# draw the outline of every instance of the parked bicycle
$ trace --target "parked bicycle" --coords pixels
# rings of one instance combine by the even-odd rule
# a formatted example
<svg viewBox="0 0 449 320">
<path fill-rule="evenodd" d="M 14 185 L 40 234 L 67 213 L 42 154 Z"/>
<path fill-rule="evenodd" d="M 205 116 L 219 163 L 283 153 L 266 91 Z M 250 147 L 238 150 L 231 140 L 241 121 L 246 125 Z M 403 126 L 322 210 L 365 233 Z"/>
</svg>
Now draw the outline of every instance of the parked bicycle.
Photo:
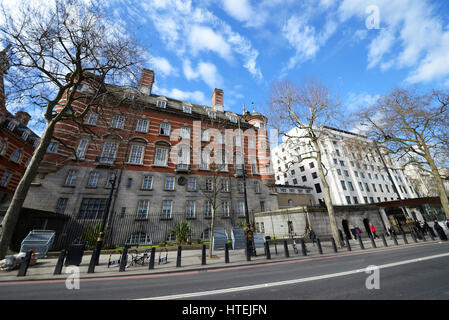
<svg viewBox="0 0 449 320">
<path fill-rule="evenodd" d="M 141 265 L 139 266 L 144 266 L 148 261 L 149 263 L 150 253 L 150 249 L 147 249 L 143 254 L 139 254 L 137 250 L 132 250 L 132 252 L 129 252 L 128 255 L 128 262 L 127 267 L 136 266 Z"/>
</svg>

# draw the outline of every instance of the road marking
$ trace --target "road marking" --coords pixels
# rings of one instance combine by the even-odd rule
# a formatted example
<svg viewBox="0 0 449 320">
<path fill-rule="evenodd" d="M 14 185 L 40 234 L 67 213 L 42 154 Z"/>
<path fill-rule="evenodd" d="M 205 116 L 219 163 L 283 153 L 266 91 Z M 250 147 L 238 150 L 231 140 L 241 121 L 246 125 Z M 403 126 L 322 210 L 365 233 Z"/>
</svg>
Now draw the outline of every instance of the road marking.
<svg viewBox="0 0 449 320">
<path fill-rule="evenodd" d="M 231 288 L 207 291 L 163 296 L 138 299 L 136 300 L 167 300 L 189 298 L 213 295 L 243 291 L 254 290 L 263 288 L 287 285 L 302 283 L 306 282 L 326 279 L 344 276 L 359 273 L 363 273 L 367 270 L 365 268 L 361 269 L 358 269 L 342 272 L 324 275 L 310 277 L 290 280 L 267 283 L 255 285 L 246 286 Z M 449 256 L 449 253 L 441 254 L 407 260 L 377 266 L 381 269 L 389 268 L 419 262 L 441 258 Z"/>
</svg>

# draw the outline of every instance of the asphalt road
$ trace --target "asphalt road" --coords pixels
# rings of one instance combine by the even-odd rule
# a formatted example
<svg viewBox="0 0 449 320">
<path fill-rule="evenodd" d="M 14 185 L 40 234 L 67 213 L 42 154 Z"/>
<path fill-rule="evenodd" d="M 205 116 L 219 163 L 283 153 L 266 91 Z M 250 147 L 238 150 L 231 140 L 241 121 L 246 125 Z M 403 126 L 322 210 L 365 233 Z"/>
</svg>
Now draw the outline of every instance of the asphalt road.
<svg viewBox="0 0 449 320">
<path fill-rule="evenodd" d="M 200 300 L 287 300 L 344 299 L 355 300 L 359 299 L 406 300 L 414 299 L 449 300 L 449 243 L 423 244 L 404 247 L 392 247 L 370 251 L 351 253 L 347 252 L 331 257 L 311 257 L 305 260 L 297 260 L 293 259 L 283 262 L 215 270 L 161 275 L 146 275 L 129 277 L 81 279 L 79 289 L 67 290 L 65 281 L 41 281 L 14 283 L 0 283 L 0 300 L 18 299 L 22 300 L 43 299 L 85 300 L 98 299 L 152 299 L 156 298 L 164 300 L 177 299 Z M 373 265 L 378 266 L 379 289 L 367 289 L 366 284 L 368 277 L 375 275 L 371 272 L 366 274 L 366 268 Z"/>
</svg>

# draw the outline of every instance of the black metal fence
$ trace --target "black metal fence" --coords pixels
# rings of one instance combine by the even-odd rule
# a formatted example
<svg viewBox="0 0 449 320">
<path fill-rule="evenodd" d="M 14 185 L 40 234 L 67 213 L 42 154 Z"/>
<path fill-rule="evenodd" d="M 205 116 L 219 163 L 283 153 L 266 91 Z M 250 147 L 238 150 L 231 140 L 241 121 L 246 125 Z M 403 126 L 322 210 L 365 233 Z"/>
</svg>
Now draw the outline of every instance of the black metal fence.
<svg viewBox="0 0 449 320">
<path fill-rule="evenodd" d="M 176 242 L 176 236 L 173 231 L 178 223 L 185 222 L 189 225 L 190 229 L 189 241 L 193 242 L 209 240 L 209 231 L 211 223 L 211 217 L 203 214 L 192 217 L 186 216 L 186 213 L 172 213 L 168 216 L 158 212 L 145 215 L 115 213 L 108 218 L 105 231 L 104 248 L 112 248 L 121 247 L 127 244 L 143 246 L 148 245 L 158 244 L 162 242 Z M 59 250 L 75 243 L 85 243 L 91 248 L 95 246 L 101 225 L 101 219 L 80 219 L 73 215 L 66 223 L 62 232 L 56 235 L 55 241 L 52 250 Z M 230 238 L 231 227 L 242 227 L 245 220 L 245 216 L 239 216 L 235 217 L 216 214 L 214 221 L 214 227 L 225 227 Z"/>
</svg>

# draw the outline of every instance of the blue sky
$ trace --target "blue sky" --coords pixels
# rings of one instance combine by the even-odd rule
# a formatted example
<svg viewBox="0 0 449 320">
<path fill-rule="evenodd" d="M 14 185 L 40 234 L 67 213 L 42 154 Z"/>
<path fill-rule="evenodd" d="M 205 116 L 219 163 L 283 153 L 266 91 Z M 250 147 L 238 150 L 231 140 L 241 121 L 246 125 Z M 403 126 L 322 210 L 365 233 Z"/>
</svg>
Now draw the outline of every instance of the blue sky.
<svg viewBox="0 0 449 320">
<path fill-rule="evenodd" d="M 449 89 L 449 5 L 447 1 L 413 0 L 305 0 L 301 1 L 283 0 L 232 0 L 216 1 L 204 0 L 192 1 L 170 0 L 110 0 L 108 10 L 114 15 L 118 28 L 137 27 L 139 41 L 148 49 L 146 67 L 155 70 L 156 82 L 152 93 L 201 104 L 210 105 L 213 88 L 223 88 L 225 109 L 241 113 L 243 102 L 249 110 L 253 101 L 257 110 L 262 111 L 269 98 L 270 84 L 274 81 L 288 79 L 298 82 L 305 77 L 315 77 L 326 83 L 334 94 L 338 94 L 346 109 L 352 111 L 363 105 L 372 103 L 378 95 L 386 94 L 396 86 L 417 86 L 424 89 Z"/>
</svg>

